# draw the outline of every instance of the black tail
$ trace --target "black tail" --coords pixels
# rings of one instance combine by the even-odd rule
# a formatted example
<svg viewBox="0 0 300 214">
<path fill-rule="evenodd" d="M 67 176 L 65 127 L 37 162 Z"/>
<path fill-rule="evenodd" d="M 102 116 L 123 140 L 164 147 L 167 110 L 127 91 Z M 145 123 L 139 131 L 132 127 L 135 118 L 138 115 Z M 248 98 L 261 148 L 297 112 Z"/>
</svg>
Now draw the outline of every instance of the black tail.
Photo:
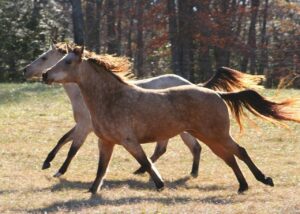
<svg viewBox="0 0 300 214">
<path fill-rule="evenodd" d="M 294 117 L 291 115 L 296 115 L 283 109 L 287 107 L 294 101 L 292 100 L 288 100 L 278 103 L 268 100 L 257 92 L 253 90 L 243 90 L 245 91 L 227 93 L 229 92 L 222 92 L 218 93 L 221 97 L 227 104 L 234 115 L 241 129 L 242 129 L 241 118 L 242 116 L 246 116 L 243 107 L 250 111 L 252 113 L 257 116 L 275 123 L 281 121 L 292 121 L 300 123 L 300 118 Z"/>
<path fill-rule="evenodd" d="M 225 67 L 220 67 L 222 68 L 218 68 L 216 73 L 209 80 L 202 84 L 197 84 L 200 86 L 208 88 L 215 90 L 232 91 L 244 89 L 249 88 L 253 88 L 258 87 L 258 83 L 259 84 L 263 81 L 264 77 L 261 75 L 251 75 L 240 72 L 236 70 Z"/>
</svg>

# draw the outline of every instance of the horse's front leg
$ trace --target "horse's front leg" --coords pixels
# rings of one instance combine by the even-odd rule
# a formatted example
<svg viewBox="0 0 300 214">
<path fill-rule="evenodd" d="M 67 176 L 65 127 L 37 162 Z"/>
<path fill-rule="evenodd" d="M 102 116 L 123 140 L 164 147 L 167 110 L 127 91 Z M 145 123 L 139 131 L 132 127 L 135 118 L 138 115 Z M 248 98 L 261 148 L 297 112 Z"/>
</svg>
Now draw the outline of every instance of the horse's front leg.
<svg viewBox="0 0 300 214">
<path fill-rule="evenodd" d="M 162 190 L 164 186 L 164 183 L 159 173 L 156 168 L 152 163 L 147 157 L 141 146 L 135 139 L 128 138 L 122 142 L 122 144 L 125 148 L 140 164 L 150 175 L 154 182 L 156 186 L 157 190 Z"/>
<path fill-rule="evenodd" d="M 164 140 L 162 141 L 157 141 L 157 142 L 154 153 L 153 154 L 150 158 L 153 163 L 155 162 L 166 152 L 168 143 L 169 140 Z M 146 172 L 146 169 L 141 166 L 141 167 L 134 172 L 134 174 L 142 174 Z"/>
<path fill-rule="evenodd" d="M 101 142 L 99 138 L 98 142 L 99 154 L 100 155 L 99 160 L 97 175 L 90 189 L 89 190 L 92 194 L 96 194 L 99 189 L 101 188 L 103 181 L 103 179 L 106 173 L 108 165 L 110 161 L 112 154 L 114 146 L 114 143 L 103 141 Z"/>
<path fill-rule="evenodd" d="M 46 159 L 43 164 L 42 168 L 43 170 L 46 169 L 50 168 L 51 164 L 51 162 L 55 157 L 57 153 L 61 148 L 65 144 L 73 139 L 73 135 L 76 128 L 76 126 L 74 126 L 74 127 L 61 137 L 57 144 L 48 155 Z"/>
<path fill-rule="evenodd" d="M 55 177 L 59 177 L 63 175 L 67 170 L 72 160 L 75 156 L 85 141 L 87 137 L 90 132 L 89 130 L 80 129 L 76 129 L 76 133 L 74 133 L 73 141 L 70 149 L 69 150 L 67 157 L 64 162 L 63 164 L 58 171 L 54 176 Z"/>
</svg>

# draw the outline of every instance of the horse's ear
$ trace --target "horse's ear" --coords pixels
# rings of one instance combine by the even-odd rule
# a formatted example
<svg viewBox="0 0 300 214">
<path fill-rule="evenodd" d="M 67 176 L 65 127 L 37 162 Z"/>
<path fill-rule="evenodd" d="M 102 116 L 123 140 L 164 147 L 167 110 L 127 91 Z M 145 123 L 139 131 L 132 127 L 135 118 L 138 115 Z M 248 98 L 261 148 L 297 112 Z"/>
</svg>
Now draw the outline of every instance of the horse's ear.
<svg viewBox="0 0 300 214">
<path fill-rule="evenodd" d="M 80 59 L 82 57 L 84 50 L 84 46 L 79 46 L 81 47 L 77 47 L 74 49 L 74 53 L 78 56 L 80 56 Z"/>
</svg>

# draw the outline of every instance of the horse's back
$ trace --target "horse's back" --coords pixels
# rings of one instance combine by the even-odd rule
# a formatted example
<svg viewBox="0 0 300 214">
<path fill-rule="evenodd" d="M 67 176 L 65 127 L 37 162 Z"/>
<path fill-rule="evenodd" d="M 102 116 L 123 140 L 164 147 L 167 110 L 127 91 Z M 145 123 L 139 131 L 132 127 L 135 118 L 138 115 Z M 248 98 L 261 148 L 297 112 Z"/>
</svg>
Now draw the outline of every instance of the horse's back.
<svg viewBox="0 0 300 214">
<path fill-rule="evenodd" d="M 171 74 L 165 74 L 167 75 L 163 75 L 151 78 L 140 80 L 139 80 L 132 82 L 136 85 L 145 89 L 163 89 L 177 86 L 186 85 L 192 85 L 192 83 L 185 79 L 177 75 Z"/>
</svg>

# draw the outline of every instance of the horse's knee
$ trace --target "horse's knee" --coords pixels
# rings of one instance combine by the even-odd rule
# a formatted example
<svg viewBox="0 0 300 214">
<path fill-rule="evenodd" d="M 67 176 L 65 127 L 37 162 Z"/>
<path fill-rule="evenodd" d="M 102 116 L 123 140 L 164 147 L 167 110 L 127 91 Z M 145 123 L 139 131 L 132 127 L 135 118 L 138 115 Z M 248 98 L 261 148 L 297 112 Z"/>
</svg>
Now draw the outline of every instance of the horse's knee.
<svg viewBox="0 0 300 214">
<path fill-rule="evenodd" d="M 193 153 L 196 154 L 200 154 L 202 150 L 202 148 L 200 144 L 199 144 L 197 140 L 195 140 L 195 143 L 193 147 Z"/>
</svg>

